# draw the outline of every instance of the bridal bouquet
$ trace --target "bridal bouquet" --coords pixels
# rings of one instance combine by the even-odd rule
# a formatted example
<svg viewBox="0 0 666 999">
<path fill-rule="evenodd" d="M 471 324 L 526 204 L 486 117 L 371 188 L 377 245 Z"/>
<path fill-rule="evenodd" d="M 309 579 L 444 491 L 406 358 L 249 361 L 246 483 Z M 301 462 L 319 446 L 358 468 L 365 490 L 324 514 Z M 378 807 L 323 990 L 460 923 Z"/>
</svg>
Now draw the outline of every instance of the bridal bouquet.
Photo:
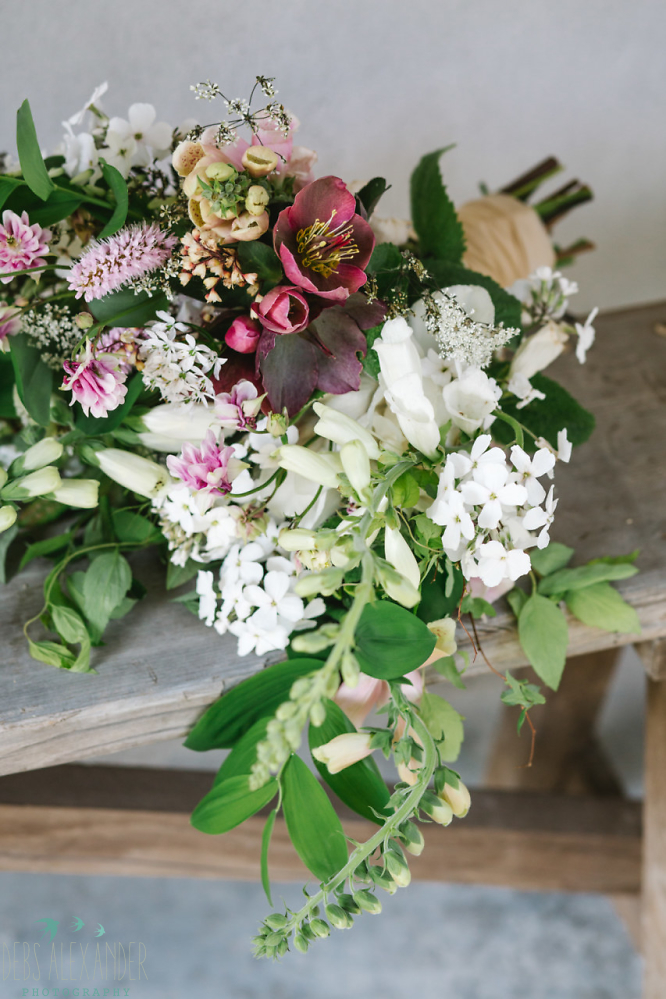
<svg viewBox="0 0 666 999">
<path fill-rule="evenodd" d="M 578 288 L 555 268 L 587 245 L 554 249 L 549 230 L 558 217 L 591 194 L 575 181 L 532 206 L 528 199 L 560 166 L 549 159 L 504 189 L 455 209 L 441 179 L 442 148 L 423 157 L 411 177 L 412 221 L 380 218 L 376 207 L 387 186 L 381 177 L 353 186 L 333 175 L 315 176 L 316 153 L 294 143 L 297 122 L 276 99 L 272 80 L 259 76 L 249 100 L 227 99 L 210 80 L 194 88 L 199 99 L 224 102 L 226 120 L 176 129 L 158 120 L 152 105 L 134 104 L 126 119 L 108 116 L 100 107 L 105 85 L 66 124 L 62 148 L 43 159 L 28 102 L 18 110 L 18 163 L 5 156 L 0 177 L 0 348 L 0 559 L 7 577 L 39 555 L 53 560 L 40 613 L 25 624 L 31 655 L 52 666 L 85 673 L 110 621 L 123 617 L 145 593 L 134 551 L 154 547 L 164 561 L 166 589 L 184 588 L 175 598 L 221 636 L 233 636 L 239 655 L 281 653 L 284 658 L 241 683 L 208 709 L 187 739 L 192 750 L 231 749 L 192 823 L 206 833 L 223 833 L 269 806 L 260 863 L 269 900 L 268 856 L 272 827 L 282 811 L 296 851 L 319 883 L 299 909 L 268 916 L 255 942 L 258 955 L 281 956 L 381 908 L 376 888 L 391 893 L 411 880 L 406 855 L 424 847 L 418 820 L 446 824 L 467 814 L 471 798 L 453 765 L 462 741 L 462 719 L 446 700 L 424 690 L 424 664 L 460 688 L 468 657 L 456 649 L 456 626 L 494 612 L 492 602 L 505 593 L 517 617 L 520 642 L 541 681 L 556 690 L 566 658 L 567 624 L 561 605 L 585 623 L 612 630 L 637 631 L 636 615 L 610 583 L 634 573 L 633 556 L 571 568 L 572 549 L 548 537 L 557 506 L 552 476 L 593 429 L 593 417 L 542 370 L 571 346 L 582 364 L 594 339 L 594 313 L 581 323 L 569 317 L 568 301 Z M 330 798 L 298 753 L 305 733 L 316 770 L 339 798 L 377 827 L 367 842 L 349 847 Z M 505 674 L 503 701 L 519 709 L 518 729 L 543 697 L 538 685 Z M 372 758 L 376 750 L 394 758 L 399 781 L 389 790 Z"/>
</svg>

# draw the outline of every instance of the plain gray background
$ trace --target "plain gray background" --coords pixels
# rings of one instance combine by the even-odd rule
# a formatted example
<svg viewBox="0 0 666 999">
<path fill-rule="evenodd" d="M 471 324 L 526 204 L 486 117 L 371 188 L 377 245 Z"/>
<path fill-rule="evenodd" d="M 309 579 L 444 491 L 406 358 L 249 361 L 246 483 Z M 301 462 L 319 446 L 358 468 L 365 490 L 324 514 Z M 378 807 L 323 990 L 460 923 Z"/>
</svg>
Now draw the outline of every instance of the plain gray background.
<svg viewBox="0 0 666 999">
<path fill-rule="evenodd" d="M 479 179 L 498 188 L 552 152 L 568 167 L 568 175 L 591 183 L 597 200 L 575 213 L 556 230 L 563 245 L 584 234 L 599 246 L 575 268 L 582 290 L 577 302 L 581 310 L 597 304 L 603 308 L 656 300 L 664 296 L 666 261 L 666 130 L 664 126 L 666 7 L 662 0 L 281 0 L 216 0 L 204 4 L 173 0 L 23 0 L 4 7 L 0 145 L 13 147 L 15 109 L 29 97 L 43 146 L 53 146 L 61 136 L 60 121 L 78 110 L 99 82 L 109 80 L 105 110 L 125 117 L 130 102 L 153 102 L 161 119 L 176 124 L 191 115 L 210 122 L 223 115 L 191 95 L 189 84 L 211 77 L 230 96 L 246 96 L 257 73 L 276 77 L 282 102 L 301 119 L 300 142 L 319 151 L 319 174 L 334 173 L 349 181 L 383 175 L 394 185 L 381 207 L 381 214 L 406 214 L 409 172 L 422 154 L 455 141 L 459 145 L 446 159 L 444 171 L 458 202 L 475 195 Z"/>
</svg>

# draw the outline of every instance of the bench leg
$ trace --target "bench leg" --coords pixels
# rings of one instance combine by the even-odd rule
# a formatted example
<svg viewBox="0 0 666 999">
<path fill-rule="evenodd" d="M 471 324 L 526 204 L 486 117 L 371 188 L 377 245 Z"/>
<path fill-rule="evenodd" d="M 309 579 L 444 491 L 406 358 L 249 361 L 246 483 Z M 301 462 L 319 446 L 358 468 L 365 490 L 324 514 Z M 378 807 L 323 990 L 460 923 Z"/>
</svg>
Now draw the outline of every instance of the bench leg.
<svg viewBox="0 0 666 999">
<path fill-rule="evenodd" d="M 648 683 L 648 696 L 646 736 L 643 884 L 642 905 L 643 951 L 645 961 L 644 999 L 663 999 L 666 995 L 666 683 L 650 679 Z"/>
</svg>

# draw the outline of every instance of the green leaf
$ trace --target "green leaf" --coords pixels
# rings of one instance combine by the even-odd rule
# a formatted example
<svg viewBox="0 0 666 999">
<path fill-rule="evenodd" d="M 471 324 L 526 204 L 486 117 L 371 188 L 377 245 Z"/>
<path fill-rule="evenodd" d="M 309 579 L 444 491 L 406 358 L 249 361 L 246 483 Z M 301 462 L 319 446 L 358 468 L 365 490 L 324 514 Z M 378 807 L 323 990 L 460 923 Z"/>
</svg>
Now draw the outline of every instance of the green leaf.
<svg viewBox="0 0 666 999">
<path fill-rule="evenodd" d="M 423 621 L 396 603 L 381 600 L 364 608 L 355 634 L 356 648 L 355 653 L 362 671 L 371 676 L 385 680 L 396 679 L 419 667 L 428 659 L 436 644 L 436 638 Z"/>
<path fill-rule="evenodd" d="M 91 313 L 97 321 L 109 326 L 126 327 L 142 327 L 149 321 L 155 318 L 157 312 L 167 309 L 169 304 L 167 297 L 164 293 L 156 293 L 150 296 L 144 291 L 137 294 L 131 289 L 121 289 L 91 302 L 89 306 Z"/>
<path fill-rule="evenodd" d="M 270 882 L 268 864 L 268 855 L 272 833 L 277 815 L 278 809 L 274 808 L 270 813 L 266 821 L 262 835 L 261 858 L 261 880 L 268 903 L 272 907 L 273 905 L 270 888 Z"/>
<path fill-rule="evenodd" d="M 366 819 L 381 824 L 375 813 L 383 813 L 390 797 L 389 791 L 374 760 L 370 757 L 355 763 L 337 774 L 331 774 L 326 765 L 313 758 L 314 763 L 322 778 L 344 803 Z M 317 726 L 310 724 L 308 734 L 310 750 L 317 748 L 339 735 L 358 731 L 345 713 L 333 700 L 325 699 L 326 715 L 323 725 Z"/>
<path fill-rule="evenodd" d="M 320 669 L 323 663 L 317 659 L 301 658 L 282 662 L 266 668 L 238 684 L 214 703 L 198 721 L 185 741 L 185 746 L 195 751 L 205 751 L 216 748 L 232 748 L 245 732 L 260 718 L 273 715 L 281 703 L 288 698 L 292 684 L 299 678 Z"/>
<path fill-rule="evenodd" d="M 239 739 L 220 767 L 214 781 L 214 785 L 224 780 L 237 776 L 245 775 L 249 776 L 253 765 L 257 759 L 257 745 L 266 738 L 266 729 L 271 716 L 264 716 L 255 722 Z"/>
<path fill-rule="evenodd" d="M 6 176 L 0 176 L 0 208 L 2 208 L 7 200 L 14 192 L 18 188 L 25 185 L 25 181 L 21 178 L 10 177 Z"/>
<path fill-rule="evenodd" d="M 496 609 L 487 601 L 480 597 L 474 597 L 468 593 L 463 600 L 461 607 L 461 612 L 470 614 L 475 618 L 479 618 L 485 615 L 491 618 L 496 617 Z"/>
<path fill-rule="evenodd" d="M 280 259 L 271 246 L 258 241 L 240 242 L 236 247 L 239 261 L 244 272 L 249 273 L 256 272 L 259 280 L 262 284 L 262 292 L 264 293 L 272 287 L 280 283 L 283 279 L 282 265 Z"/>
<path fill-rule="evenodd" d="M 639 570 L 636 566 L 628 563 L 596 563 L 575 568 L 564 568 L 542 579 L 538 586 L 538 592 L 545 596 L 557 595 L 580 589 L 601 582 L 624 579 L 636 575 Z"/>
<path fill-rule="evenodd" d="M 632 552 L 624 555 L 614 556 L 605 556 L 590 560 L 589 564 L 624 564 L 622 563 L 634 564 L 640 554 L 640 549 L 637 549 Z"/>
<path fill-rule="evenodd" d="M 410 187 L 412 222 L 419 238 L 422 255 L 459 263 L 465 251 L 465 241 L 463 229 L 442 180 L 440 169 L 440 157 L 454 146 L 449 145 L 424 156 L 412 174 Z"/>
<path fill-rule="evenodd" d="M 29 102 L 26 98 L 17 113 L 17 145 L 19 159 L 23 176 L 27 185 L 41 200 L 46 201 L 55 186 L 49 175 L 40 150 Z"/>
<path fill-rule="evenodd" d="M 557 435 L 560 430 L 567 428 L 569 441 L 576 447 L 589 439 L 595 427 L 595 417 L 585 409 L 559 384 L 539 372 L 530 379 L 533 387 L 544 394 L 547 398 L 535 400 L 522 409 L 517 409 L 518 400 L 510 397 L 502 400 L 502 410 L 516 419 L 536 436 L 545 438 L 553 447 L 557 447 Z M 500 421 L 494 421 L 492 428 L 493 437 L 501 444 L 510 444 L 514 438 L 513 429 Z M 528 437 L 525 442 L 526 450 L 534 450 L 534 442 Z"/>
<path fill-rule="evenodd" d="M 356 196 L 357 200 L 361 203 L 369 218 L 371 216 L 382 196 L 390 188 L 385 179 L 381 177 L 375 177 L 366 183 L 358 192 Z"/>
<path fill-rule="evenodd" d="M 421 584 L 421 600 L 417 608 L 417 616 L 426 623 L 450 616 L 456 612 L 461 599 L 465 583 L 462 572 L 458 567 L 451 564 L 448 572 L 452 574 L 452 580 L 446 571 L 439 570 L 433 579 L 434 569 Z"/>
<path fill-rule="evenodd" d="M 528 659 L 538 676 L 553 690 L 557 690 L 565 664 L 568 641 L 568 627 L 565 617 L 557 605 L 539 594 L 532 594 L 524 604 L 518 620 L 518 630 L 520 643 Z"/>
<path fill-rule="evenodd" d="M 535 548 L 531 550 L 530 555 L 531 563 L 534 570 L 541 576 L 546 576 L 559 570 L 567 566 L 574 554 L 574 549 L 561 543 L 551 542 L 546 548 L 542 549 Z"/>
<path fill-rule="evenodd" d="M 252 792 L 249 788 L 247 775 L 240 775 L 217 784 L 202 800 L 196 807 L 191 817 L 191 824 L 200 831 L 209 834 L 223 834 L 239 825 L 269 803 L 278 791 L 277 781 L 273 777 L 262 787 Z"/>
<path fill-rule="evenodd" d="M 83 196 L 67 190 L 56 188 L 50 195 L 45 203 L 29 209 L 30 223 L 37 223 L 42 226 L 51 226 L 69 217 L 77 210 L 84 200 Z"/>
<path fill-rule="evenodd" d="M 42 361 L 40 350 L 30 344 L 26 335 L 21 333 L 11 337 L 10 352 L 16 380 L 16 386 L 20 398 L 31 417 L 42 426 L 48 426 L 50 419 L 50 403 L 53 386 L 53 371 Z"/>
<path fill-rule="evenodd" d="M 641 628 L 637 613 L 608 582 L 600 582 L 585 588 L 566 593 L 565 598 L 567 606 L 573 615 L 585 624 L 611 632 L 621 633 L 640 634 Z"/>
<path fill-rule="evenodd" d="M 113 528 L 119 541 L 125 543 L 146 543 L 159 541 L 162 536 L 160 531 L 148 518 L 130 510 L 113 510 L 112 515 Z"/>
<path fill-rule="evenodd" d="M 461 265 L 439 260 L 427 260 L 426 266 L 440 288 L 446 287 L 458 284 L 469 285 L 479 285 L 488 291 L 495 307 L 495 325 L 503 323 L 507 328 L 522 329 L 521 318 L 522 307 L 518 299 L 504 289 L 490 277 L 468 269 Z M 520 410 L 517 415 L 520 421 L 520 414 L 525 410 Z"/>
<path fill-rule="evenodd" d="M 83 620 L 77 612 L 64 605 L 54 605 L 49 608 L 54 627 L 64 641 L 71 644 L 76 644 L 84 642 L 88 639 L 88 633 Z"/>
<path fill-rule="evenodd" d="M 143 380 L 140 373 L 136 372 L 130 379 L 127 385 L 127 392 L 123 404 L 104 417 L 86 416 L 81 410 L 77 417 L 75 425 L 76 429 L 81 431 L 88 436 L 97 436 L 114 431 L 129 413 L 144 388 Z"/>
<path fill-rule="evenodd" d="M 515 587 L 505 595 L 506 599 L 514 614 L 518 618 L 522 609 L 528 598 L 528 594 L 522 589 L 518 587 Z"/>
<path fill-rule="evenodd" d="M 326 881 L 346 865 L 348 857 L 347 846 L 341 822 L 324 790 L 305 764 L 299 757 L 292 755 L 285 766 L 282 776 L 283 807 L 288 833 L 299 856 L 308 869 L 321 881 Z"/>
<path fill-rule="evenodd" d="M 436 742 L 441 760 L 445 762 L 453 762 L 458 758 L 464 737 L 463 717 L 444 699 L 437 695 L 425 692 L 423 696 L 419 710 L 424 722 Z"/>
<path fill-rule="evenodd" d="M 404 472 L 393 484 L 391 488 L 392 499 L 395 506 L 403 509 L 414 506 L 419 502 L 420 496 L 420 490 L 418 482 L 410 472 Z"/>
<path fill-rule="evenodd" d="M 28 639 L 28 644 L 30 655 L 36 660 L 58 668 L 70 669 L 76 661 L 76 657 L 66 646 L 50 641 L 42 641 L 36 642 Z"/>
<path fill-rule="evenodd" d="M 443 677 L 449 681 L 458 689 L 467 689 L 461 678 L 461 673 L 456 665 L 454 656 L 445 656 L 436 660 L 432 664 L 432 668 Z"/>
<path fill-rule="evenodd" d="M 105 628 L 111 614 L 126 594 L 132 583 L 131 568 L 126 560 L 117 549 L 111 552 L 106 552 L 96 557 L 85 574 L 83 585 L 83 595 L 86 617 L 101 630 Z"/>
<path fill-rule="evenodd" d="M 16 419 L 16 411 L 14 403 L 14 392 L 15 378 L 13 365 L 9 353 L 0 353 L 0 419 Z"/>
<path fill-rule="evenodd" d="M 18 534 L 19 528 L 16 523 L 0 534 L 0 585 L 6 584 L 7 580 L 7 568 L 6 561 L 9 548 L 11 544 Z"/>
<path fill-rule="evenodd" d="M 118 170 L 100 157 L 100 163 L 103 176 L 115 198 L 116 204 L 111 217 L 100 233 L 98 238 L 102 239 L 112 236 L 125 224 L 128 210 L 128 190 L 126 182 Z"/>
<path fill-rule="evenodd" d="M 175 589 L 183 585 L 194 577 L 202 569 L 202 563 L 189 559 L 184 566 L 178 566 L 169 560 L 167 565 L 166 582 L 166 589 L 169 590 Z"/>
<path fill-rule="evenodd" d="M 47 538 L 41 540 L 32 544 L 28 545 L 21 559 L 19 568 L 22 569 L 31 561 L 35 558 L 50 555 L 67 547 L 74 538 L 75 533 L 74 529 L 70 531 Z"/>
</svg>

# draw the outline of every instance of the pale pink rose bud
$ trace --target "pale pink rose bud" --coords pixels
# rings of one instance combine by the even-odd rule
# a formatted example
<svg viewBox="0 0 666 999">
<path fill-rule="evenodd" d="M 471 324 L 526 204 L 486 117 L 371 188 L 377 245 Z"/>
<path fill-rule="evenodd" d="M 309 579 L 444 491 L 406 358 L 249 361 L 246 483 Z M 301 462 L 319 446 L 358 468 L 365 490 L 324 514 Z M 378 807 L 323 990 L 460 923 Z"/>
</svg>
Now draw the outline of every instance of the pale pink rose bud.
<svg viewBox="0 0 666 999">
<path fill-rule="evenodd" d="M 256 351 L 258 342 L 262 331 L 262 327 L 259 322 L 246 316 L 235 319 L 229 328 L 225 336 L 225 341 L 229 347 L 241 353 L 253 353 Z"/>
</svg>

